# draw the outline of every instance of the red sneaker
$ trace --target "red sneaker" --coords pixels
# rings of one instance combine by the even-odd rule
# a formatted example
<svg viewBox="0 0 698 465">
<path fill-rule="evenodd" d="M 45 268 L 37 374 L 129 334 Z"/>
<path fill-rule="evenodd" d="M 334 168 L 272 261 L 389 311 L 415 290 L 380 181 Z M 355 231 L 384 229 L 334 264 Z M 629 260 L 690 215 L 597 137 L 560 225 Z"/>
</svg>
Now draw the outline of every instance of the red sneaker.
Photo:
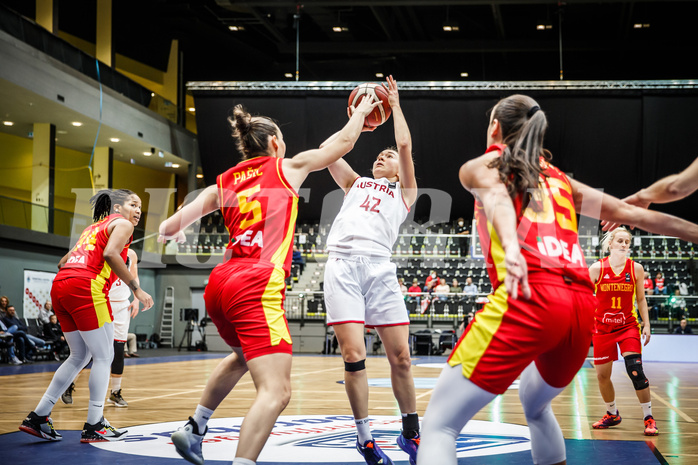
<svg viewBox="0 0 698 465">
<path fill-rule="evenodd" d="M 610 414 L 610 412 L 606 412 L 606 413 L 602 419 L 592 424 L 593 429 L 606 429 L 612 426 L 615 426 L 621 423 L 622 419 L 620 415 L 618 410 L 616 414 Z"/>
<path fill-rule="evenodd" d="M 659 434 L 657 426 L 655 421 L 651 415 L 648 415 L 644 420 L 645 429 L 644 431 L 644 435 L 649 436 L 656 436 Z"/>
</svg>

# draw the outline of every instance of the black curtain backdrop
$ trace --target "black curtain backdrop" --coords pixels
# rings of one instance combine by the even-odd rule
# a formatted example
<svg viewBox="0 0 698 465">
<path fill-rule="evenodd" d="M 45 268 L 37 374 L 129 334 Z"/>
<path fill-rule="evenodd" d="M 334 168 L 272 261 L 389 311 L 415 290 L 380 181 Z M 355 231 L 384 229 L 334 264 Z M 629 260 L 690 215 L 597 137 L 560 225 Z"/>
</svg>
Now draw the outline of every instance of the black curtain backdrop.
<svg viewBox="0 0 698 465">
<path fill-rule="evenodd" d="M 631 194 L 664 176 L 681 171 L 698 156 L 692 136 L 698 129 L 698 96 L 694 91 L 659 93 L 655 91 L 556 91 L 530 92 L 547 114 L 549 125 L 545 146 L 553 153 L 553 164 L 580 181 L 621 198 Z M 449 91 L 417 92 L 401 91 L 401 104 L 412 134 L 414 158 L 419 188 L 442 191 L 450 196 L 451 204 L 445 218 L 430 217 L 432 196 L 421 196 L 414 209 L 415 219 L 420 224 L 427 220 L 450 221 L 458 217 L 473 218 L 473 197 L 462 188 L 458 179 L 458 170 L 464 162 L 484 153 L 489 110 L 505 93 Z M 346 104 L 348 96 L 333 91 L 285 92 L 194 91 L 202 167 L 207 185 L 214 183 L 216 176 L 240 161 L 227 120 L 236 104 L 241 103 L 252 113 L 272 117 L 279 123 L 287 145 L 287 157 L 317 146 L 347 123 Z M 358 174 L 369 176 L 373 160 L 383 148 L 394 145 L 392 118 L 372 133 L 363 133 L 353 151 L 344 157 Z M 303 186 L 308 194 L 299 204 L 299 222 L 320 221 L 325 196 L 338 188 L 326 170 L 310 174 Z M 681 201 L 652 207 L 693 221 L 698 221 L 698 194 Z"/>
</svg>

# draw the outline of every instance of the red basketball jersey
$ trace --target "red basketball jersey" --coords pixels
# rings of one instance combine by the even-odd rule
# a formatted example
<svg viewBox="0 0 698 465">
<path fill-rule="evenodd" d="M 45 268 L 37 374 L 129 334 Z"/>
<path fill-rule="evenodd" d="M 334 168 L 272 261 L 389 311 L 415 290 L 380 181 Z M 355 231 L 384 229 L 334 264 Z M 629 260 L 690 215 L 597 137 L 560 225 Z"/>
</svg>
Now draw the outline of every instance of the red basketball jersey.
<svg viewBox="0 0 698 465">
<path fill-rule="evenodd" d="M 227 246 L 226 259 L 235 258 L 253 259 L 270 263 L 284 270 L 286 277 L 290 276 L 293 237 L 297 215 L 298 195 L 285 178 L 282 168 L 282 159 L 270 157 L 258 157 L 242 162 L 218 176 L 217 181 L 222 214 L 231 240 Z"/>
<path fill-rule="evenodd" d="M 528 277 L 530 282 L 560 283 L 564 280 L 578 283 L 592 288 L 588 271 L 578 239 L 576 214 L 571 185 L 566 175 L 541 157 L 540 164 L 543 171 L 540 176 L 538 189 L 534 191 L 528 204 L 524 206 L 524 200 L 528 197 L 528 193 L 519 193 L 513 200 L 517 216 L 517 234 L 522 253 L 528 266 Z M 475 216 L 482 249 L 486 254 L 486 263 L 493 289 L 497 289 L 503 282 L 506 271 L 503 248 L 491 221 L 487 217 L 482 204 L 476 199 L 475 206 Z M 487 152 L 504 149 L 504 145 L 496 144 L 488 148 Z"/>
<path fill-rule="evenodd" d="M 598 280 L 594 283 L 597 300 L 597 305 L 595 315 L 595 325 L 597 333 L 609 333 L 625 329 L 632 326 L 640 327 L 636 307 L 636 277 L 634 271 L 634 261 L 626 259 L 625 265 L 621 272 L 616 274 L 610 266 L 609 257 L 600 260 L 601 268 Z"/>
<path fill-rule="evenodd" d="M 103 253 L 109 239 L 108 227 L 115 219 L 125 219 L 121 214 L 114 213 L 95 223 L 86 228 L 73 248 L 67 261 L 57 274 L 55 280 L 60 280 L 72 277 L 82 277 L 94 280 L 99 284 L 101 290 L 107 292 L 116 277 L 111 268 L 105 260 Z M 132 236 L 119 255 L 126 262 L 129 246 L 132 240 Z"/>
</svg>

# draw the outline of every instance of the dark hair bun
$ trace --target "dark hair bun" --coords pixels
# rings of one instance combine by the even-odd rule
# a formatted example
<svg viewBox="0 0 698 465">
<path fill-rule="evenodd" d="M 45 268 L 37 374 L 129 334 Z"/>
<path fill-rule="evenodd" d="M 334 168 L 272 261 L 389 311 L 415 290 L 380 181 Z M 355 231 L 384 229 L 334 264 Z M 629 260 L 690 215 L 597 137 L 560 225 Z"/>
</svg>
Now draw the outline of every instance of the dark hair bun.
<svg viewBox="0 0 698 465">
<path fill-rule="evenodd" d="M 250 113 L 246 111 L 242 104 L 239 104 L 235 106 L 233 113 L 233 118 L 231 121 L 232 126 L 237 134 L 234 135 L 237 137 L 242 137 L 249 133 L 251 129 L 252 117 Z"/>
</svg>

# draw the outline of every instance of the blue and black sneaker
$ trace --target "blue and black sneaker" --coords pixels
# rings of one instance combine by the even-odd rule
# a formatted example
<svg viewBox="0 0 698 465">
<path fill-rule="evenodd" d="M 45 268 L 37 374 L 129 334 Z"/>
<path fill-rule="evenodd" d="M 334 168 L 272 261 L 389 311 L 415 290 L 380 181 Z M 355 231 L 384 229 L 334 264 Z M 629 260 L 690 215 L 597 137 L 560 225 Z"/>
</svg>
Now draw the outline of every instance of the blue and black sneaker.
<svg viewBox="0 0 698 465">
<path fill-rule="evenodd" d="M 410 465 L 416 465 L 417 461 L 417 454 L 420 441 L 419 433 L 416 437 L 409 439 L 400 434 L 397 439 L 397 443 L 400 448 L 409 455 L 409 461 Z"/>
<path fill-rule="evenodd" d="M 393 463 L 387 455 L 378 447 L 373 439 L 365 442 L 363 447 L 359 442 L 357 437 L 357 442 L 356 447 L 360 454 L 364 457 L 367 464 L 372 465 L 392 465 Z"/>
</svg>

